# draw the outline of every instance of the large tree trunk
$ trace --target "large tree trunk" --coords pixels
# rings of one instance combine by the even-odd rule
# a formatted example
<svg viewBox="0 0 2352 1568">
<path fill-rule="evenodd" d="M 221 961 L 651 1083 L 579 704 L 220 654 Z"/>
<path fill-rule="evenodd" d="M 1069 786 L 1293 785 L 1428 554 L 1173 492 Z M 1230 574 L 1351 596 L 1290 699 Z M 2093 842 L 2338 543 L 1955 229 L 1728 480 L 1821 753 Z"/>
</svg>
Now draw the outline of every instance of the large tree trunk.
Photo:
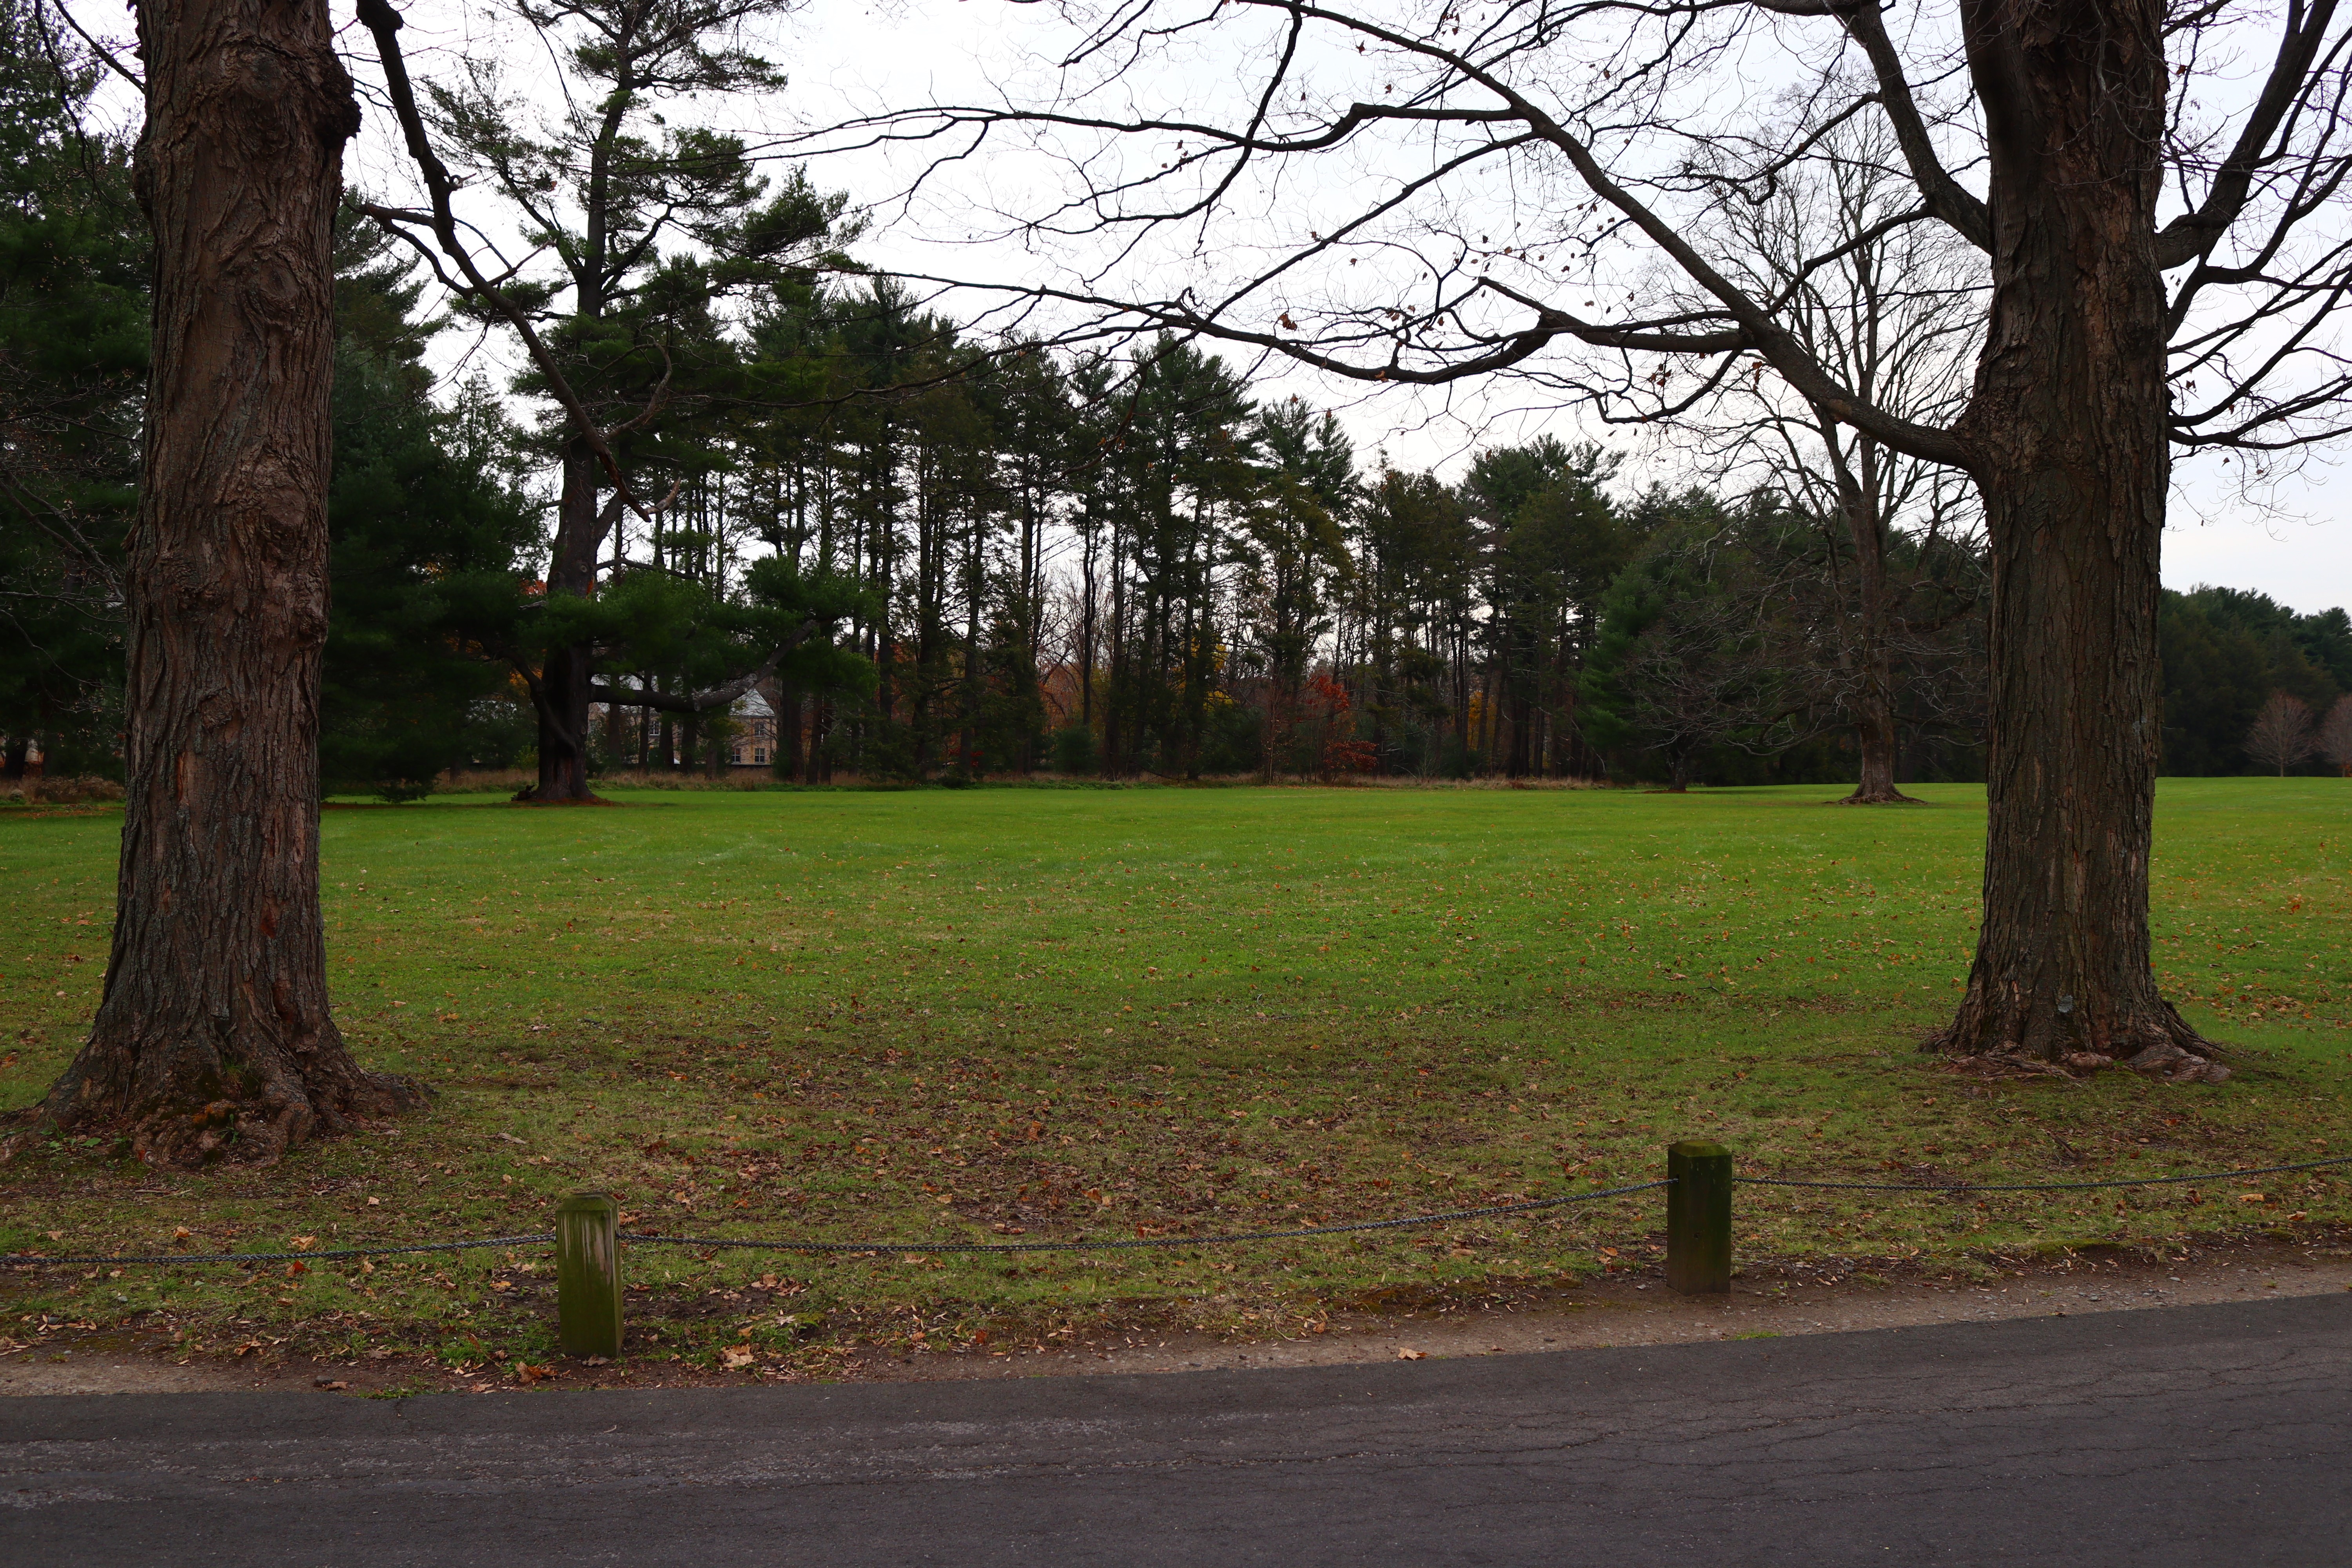
<svg viewBox="0 0 2352 1568">
<path fill-rule="evenodd" d="M 1990 148 L 1994 296 L 1988 339 L 1964 432 L 1977 450 L 1992 555 L 1991 695 L 1984 910 L 1975 962 L 1958 1016 L 1937 1042 L 1947 1048 L 2057 1058 L 2077 1052 L 2176 1062 L 2200 1041 L 2160 994 L 2150 965 L 2148 879 L 2153 787 L 2159 737 L 2158 559 L 2168 479 L 2164 295 L 2151 244 L 2166 82 L 2157 5 L 2030 0 L 2022 8 L 1971 0 L 1964 11 L 1971 65 L 1986 106 Z"/>
<path fill-rule="evenodd" d="M 803 765 L 804 698 L 797 687 L 784 686 L 780 689 L 780 700 L 776 706 L 776 748 L 772 753 L 777 776 L 786 782 L 797 782 L 801 776 Z"/>
<path fill-rule="evenodd" d="M 1687 794 L 1691 777 L 1695 748 L 1677 742 L 1667 749 L 1670 775 L 1665 793 Z"/>
<path fill-rule="evenodd" d="M 585 645 L 552 648 L 545 657 L 532 694 L 538 724 L 538 782 L 524 797 L 541 804 L 594 800 L 589 779 L 590 688 L 594 677 L 594 649 Z M 585 597 L 595 591 L 595 563 L 601 539 L 596 459 L 585 438 L 574 435 L 564 446 L 557 535 L 546 590 L 549 596 Z"/>
<path fill-rule="evenodd" d="M 91 1035 L 47 1101 L 60 1123 L 124 1130 L 138 1157 L 154 1164 L 274 1158 L 289 1144 L 414 1102 L 414 1088 L 360 1070 L 330 1016 L 318 884 L 317 712 L 327 613 L 332 278 L 330 253 L 342 144 L 360 121 L 320 0 L 145 0 L 139 12 L 150 111 L 137 156 L 138 190 L 154 232 L 153 344 L 137 524 L 130 552 L 127 739 L 130 769 L 110 968 Z"/>
<path fill-rule="evenodd" d="M 1865 471 L 1858 477 L 1842 461 L 1837 471 L 1842 504 L 1855 554 L 1858 613 L 1853 629 L 1857 683 L 1854 698 L 1854 730 L 1862 758 L 1857 787 L 1840 804 L 1861 805 L 1911 803 L 1895 784 L 1896 742 L 1885 565 L 1886 529 L 1877 501 L 1877 475 L 1873 454 L 1866 445 L 1860 455 Z"/>
<path fill-rule="evenodd" d="M 1858 698 L 1854 729 L 1860 753 L 1859 777 L 1854 790 L 1837 804 L 1853 805 L 1905 804 L 1916 801 L 1899 790 L 1895 778 L 1897 756 L 1896 731 L 1891 707 L 1883 688 L 1874 689 L 1867 685 Z"/>
</svg>

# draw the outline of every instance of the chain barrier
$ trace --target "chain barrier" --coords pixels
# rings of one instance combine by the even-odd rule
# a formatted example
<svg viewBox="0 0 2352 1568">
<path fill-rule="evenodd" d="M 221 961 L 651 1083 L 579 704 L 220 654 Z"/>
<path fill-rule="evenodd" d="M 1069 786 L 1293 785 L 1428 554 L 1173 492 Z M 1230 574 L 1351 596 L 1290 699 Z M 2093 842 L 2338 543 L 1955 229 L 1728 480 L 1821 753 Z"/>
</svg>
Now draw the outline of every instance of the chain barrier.
<svg viewBox="0 0 2352 1568">
<path fill-rule="evenodd" d="M 1738 1184 L 1813 1189 L 1927 1193 L 1942 1195 L 1973 1193 L 2083 1191 L 2162 1184 L 2176 1184 L 2248 1178 L 2260 1175 L 2296 1173 L 2352 1163 L 2352 1155 L 2292 1164 L 2173 1176 L 2116 1179 L 2084 1183 L 1953 1184 L 1842 1182 L 1753 1176 L 1734 1176 Z"/>
<path fill-rule="evenodd" d="M 29 1267 L 34 1266 L 76 1267 L 140 1264 L 203 1264 L 249 1262 L 310 1261 L 470 1250 L 554 1242 L 554 1233 L 533 1234 L 407 1246 L 244 1253 L 133 1255 L 110 1257 L 26 1254 L 0 1255 L 0 1266 Z"/>
<path fill-rule="evenodd" d="M 837 1242 L 685 1237 L 620 1232 L 617 1239 L 633 1244 L 820 1254 L 945 1253 L 996 1254 L 1181 1248 L 1381 1231 L 1530 1213 L 1668 1187 L 1671 1178 L 1557 1197 L 1370 1221 L 1211 1236 L 1123 1237 L 1095 1241 L 976 1242 Z M 472 1250 L 552 1243 L 554 1233 L 531 1234 L 394 1247 L 327 1248 L 305 1251 L 100 1256 L 0 1255 L 0 1267 L 74 1267 L 316 1261 Z M 1737 1184 L 1817 1190 L 1896 1192 L 1939 1195 L 1981 1193 L 2081 1191 L 2232 1180 L 2352 1165 L 2352 1155 L 2296 1163 L 2171 1176 L 2128 1178 L 2077 1183 L 1946 1184 L 1849 1182 L 1748 1175 L 1734 1176 Z"/>
<path fill-rule="evenodd" d="M 1355 1233 L 1452 1223 L 1467 1219 L 1521 1214 L 1665 1187 L 1667 1179 L 1549 1199 L 1386 1219 L 1286 1229 L 1196 1237 L 1126 1237 L 1098 1241 L 926 1244 L 854 1242 L 803 1242 L 679 1237 L 622 1232 L 618 1239 L 631 1243 L 803 1253 L 984 1253 L 1087 1252 L 1118 1249 L 1175 1248 Z"/>
</svg>

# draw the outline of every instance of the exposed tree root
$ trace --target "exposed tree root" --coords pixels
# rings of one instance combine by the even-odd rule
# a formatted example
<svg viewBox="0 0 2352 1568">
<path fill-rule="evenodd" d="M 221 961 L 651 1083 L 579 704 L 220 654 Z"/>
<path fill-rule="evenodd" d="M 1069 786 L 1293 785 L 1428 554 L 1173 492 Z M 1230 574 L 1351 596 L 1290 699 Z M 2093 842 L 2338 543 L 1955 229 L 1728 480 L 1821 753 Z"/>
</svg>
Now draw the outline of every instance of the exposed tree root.
<svg viewBox="0 0 2352 1568">
<path fill-rule="evenodd" d="M 1951 1025 L 1925 1040 L 1922 1050 L 1950 1055 L 1955 1066 L 1991 1076 L 2084 1076 L 2111 1068 L 2126 1069 L 2175 1083 L 2226 1081 L 2232 1072 L 2220 1059 L 2227 1048 L 2200 1034 L 2163 1000 L 2100 1026 L 2078 1021 L 2077 1016 L 2042 1007 L 2011 1010 L 2015 1016 L 1995 1016 L 1995 1010 L 1979 1005 L 1973 994 Z"/>
<path fill-rule="evenodd" d="M 61 1131 L 123 1138 L 134 1158 L 154 1168 L 193 1170 L 218 1163 L 271 1165 L 297 1145 L 347 1134 L 373 1120 L 423 1108 L 430 1101 L 428 1088 L 403 1076 L 362 1072 L 354 1068 L 307 1084 L 291 1073 L 248 1072 L 236 1075 L 240 1082 L 214 1081 L 142 1091 L 137 1085 L 106 1084 L 94 1076 L 62 1079 L 42 1110 L 41 1121 Z"/>
</svg>

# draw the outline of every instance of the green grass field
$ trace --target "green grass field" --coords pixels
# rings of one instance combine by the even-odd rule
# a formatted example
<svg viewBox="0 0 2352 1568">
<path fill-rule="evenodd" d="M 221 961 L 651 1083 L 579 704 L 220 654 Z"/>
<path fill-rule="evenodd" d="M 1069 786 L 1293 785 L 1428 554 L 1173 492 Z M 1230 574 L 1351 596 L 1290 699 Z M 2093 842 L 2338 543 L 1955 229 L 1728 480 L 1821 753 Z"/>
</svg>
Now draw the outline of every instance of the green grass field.
<svg viewBox="0 0 2352 1568">
<path fill-rule="evenodd" d="M 2257 1164 L 2352 1151 L 2343 1118 L 2352 1003 L 2352 782 L 2168 779 L 2159 789 L 2155 899 L 2160 974 L 2190 1021 L 2241 1050 L 2231 1084 L 2176 1089 L 2115 1073 L 2084 1083 L 1967 1079 L 1913 1049 L 1957 995 L 1972 937 L 1983 824 L 1980 790 L 1927 786 L 1917 808 L 1832 809 L 1823 787 L 1664 795 L 1542 789 L 991 789 L 958 792 L 625 792 L 615 809 L 519 809 L 474 796 L 328 812 L 323 868 L 339 1016 L 362 1059 L 434 1084 L 432 1111 L 257 1170 L 159 1177 L 94 1141 L 27 1143 L 0 1172 L 0 1250 L 316 1246 L 539 1229 L 552 1198 L 583 1184 L 615 1189 L 638 1229 L 885 1240 L 872 1258 L 634 1252 L 644 1352 L 709 1357 L 740 1343 L 764 1366 L 816 1374 L 872 1349 L 1038 1342 L 1131 1324 L 1283 1332 L 1341 1305 L 1545 1288 L 1653 1255 L 1654 1194 L 1520 1220 L 1202 1253 L 934 1257 L 926 1240 L 1171 1234 L 1390 1215 L 1650 1178 L 1675 1136 L 1721 1138 L 1751 1171 L 2061 1179 Z M 300 1273 L 194 1268 L 5 1283 L 12 1320 L 167 1326 L 191 1346 L 410 1347 L 465 1364 L 547 1352 L 548 1271 L 530 1250 Z M 2231 1189 L 1937 1201 L 1745 1193 L 1738 1216 L 1743 1253 L 1944 1259 L 2094 1243 L 2166 1244 L 2195 1230 L 2352 1220 L 2344 1180 L 2318 1175 Z M 0 1110 L 28 1107 L 67 1061 L 97 999 L 110 921 L 117 814 L 58 808 L 0 813 L 0 877 L 11 892 L 0 993 Z"/>
</svg>

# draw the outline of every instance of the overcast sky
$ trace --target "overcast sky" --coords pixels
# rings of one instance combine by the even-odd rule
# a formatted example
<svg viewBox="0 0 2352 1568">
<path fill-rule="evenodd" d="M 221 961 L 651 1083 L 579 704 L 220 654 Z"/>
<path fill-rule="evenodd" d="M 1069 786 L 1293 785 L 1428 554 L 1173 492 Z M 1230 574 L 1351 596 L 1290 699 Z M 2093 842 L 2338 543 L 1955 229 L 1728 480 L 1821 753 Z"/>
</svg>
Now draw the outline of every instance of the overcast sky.
<svg viewBox="0 0 2352 1568">
<path fill-rule="evenodd" d="M 792 112 L 804 123 L 828 123 L 849 112 L 923 101 L 988 102 L 997 85 L 1044 82 L 1043 62 L 1067 35 L 1048 5 L 1013 5 L 999 0 L 912 0 L 869 5 L 819 2 L 791 27 Z M 2352 604 L 2352 517 L 2347 517 L 2347 483 L 2329 454 L 2307 460 L 2254 505 L 2203 461 L 2181 464 L 2164 553 L 2164 582 L 2181 590 L 2207 583 L 2259 590 L 2301 611 Z M 1588 434 L 1627 447 L 1623 433 L 1581 428 L 1572 417 L 1525 405 L 1526 387 L 1499 387 L 1488 397 L 1468 389 L 1421 396 L 1402 388 L 1378 391 L 1295 369 L 1278 385 L 1338 407 L 1364 454 L 1383 448 L 1400 468 L 1433 467 L 1455 474 L 1481 441 L 1520 439 L 1547 428 L 1569 439 Z M 1022 278 L 1018 254 L 963 251 L 949 259 L 939 253 L 966 237 L 918 222 L 879 228 L 866 251 L 876 262 L 927 272 L 976 276 L 983 260 L 994 260 L 997 278 Z M 865 158 L 814 167 L 820 182 L 860 195 L 893 188 L 906 174 Z M 1673 479 L 1671 453 L 1629 449 L 1628 477 Z"/>
<path fill-rule="evenodd" d="M 980 102 L 1046 87 L 1066 31 L 1054 6 L 992 0 L 890 0 L 882 5 L 820 0 L 783 26 L 773 52 L 793 76 L 785 100 L 737 112 L 741 130 L 776 132 L 833 123 L 852 114 L 933 101 Z M 2334 454 L 2322 454 L 2279 480 L 2260 507 L 2241 499 L 2204 460 L 2180 468 L 2165 549 L 2164 580 L 2178 589 L 2210 583 L 2258 590 L 2305 612 L 2352 602 L 2352 528 Z M 1570 439 L 1590 435 L 1628 452 L 1627 479 L 1675 480 L 1673 454 L 1632 447 L 1624 433 L 1581 427 L 1575 417 L 1528 403 L 1525 384 L 1418 394 L 1400 388 L 1372 390 L 1291 368 L 1259 384 L 1339 409 L 1366 461 L 1383 450 L 1395 465 L 1457 473 L 1476 446 L 1550 432 Z M 919 206 L 883 209 L 860 254 L 881 268 L 1018 283 L 1037 266 L 1012 245 L 971 243 L 990 207 L 1017 207 L 1037 196 L 1036 174 L 1007 158 L 967 166 Z M 413 68 L 428 74 L 458 51 L 495 50 L 518 89 L 551 90 L 555 75 L 534 40 L 458 0 L 414 0 L 404 6 Z M 869 203 L 901 189 L 913 165 L 870 153 L 819 158 L 810 167 L 815 183 Z M 389 121 L 373 113 L 347 163 L 353 182 L 380 192 L 408 184 Z M 1212 37 L 1195 48 L 1188 75 L 1171 96 L 1217 90 L 1220 67 Z M 370 40 L 352 24 L 344 0 L 332 0 L 358 77 L 372 78 Z M 1340 183 L 1328 191 L 1296 187 L 1287 197 L 1303 205 L 1349 199 L 1347 168 L 1334 163 L 1322 177 Z M 120 37 L 128 28 L 111 5 L 81 0 L 76 10 L 93 30 Z M 475 351 L 511 364 L 509 346 L 487 342 Z"/>
</svg>

